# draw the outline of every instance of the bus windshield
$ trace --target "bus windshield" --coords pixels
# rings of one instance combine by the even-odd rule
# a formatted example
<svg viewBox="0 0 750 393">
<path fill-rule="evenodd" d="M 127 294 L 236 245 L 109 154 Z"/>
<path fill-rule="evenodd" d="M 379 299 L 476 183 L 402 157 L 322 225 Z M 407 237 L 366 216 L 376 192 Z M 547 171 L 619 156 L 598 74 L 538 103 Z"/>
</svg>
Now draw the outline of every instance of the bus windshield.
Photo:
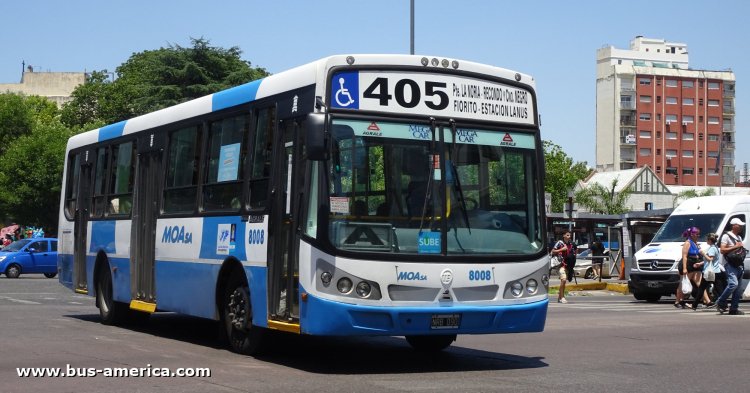
<svg viewBox="0 0 750 393">
<path fill-rule="evenodd" d="M 681 242 L 686 240 L 683 236 L 684 231 L 688 228 L 692 227 L 696 227 L 700 229 L 700 236 L 699 241 L 705 241 L 708 234 L 714 232 L 719 233 L 719 226 L 724 216 L 723 214 L 692 214 L 688 215 L 671 215 L 665 222 L 657 232 L 651 242 Z"/>
<path fill-rule="evenodd" d="M 329 165 L 329 233 L 331 244 L 346 251 L 410 254 L 500 255 L 537 254 L 542 246 L 541 217 L 538 199 L 540 184 L 536 159 L 536 147 L 534 134 L 514 131 L 494 131 L 422 124 L 353 120 L 333 120 L 333 152 Z"/>
</svg>

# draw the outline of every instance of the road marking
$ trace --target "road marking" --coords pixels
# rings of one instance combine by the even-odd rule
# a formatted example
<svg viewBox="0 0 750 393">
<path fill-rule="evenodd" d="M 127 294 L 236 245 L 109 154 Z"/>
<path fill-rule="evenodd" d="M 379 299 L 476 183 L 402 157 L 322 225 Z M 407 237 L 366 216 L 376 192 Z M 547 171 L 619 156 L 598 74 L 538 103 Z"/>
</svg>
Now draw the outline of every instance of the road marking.
<svg viewBox="0 0 750 393">
<path fill-rule="evenodd" d="M 0 299 L 4 299 L 9 301 L 24 304 L 31 304 L 38 305 L 42 303 L 27 300 L 17 299 L 5 296 L 0 296 Z"/>
</svg>

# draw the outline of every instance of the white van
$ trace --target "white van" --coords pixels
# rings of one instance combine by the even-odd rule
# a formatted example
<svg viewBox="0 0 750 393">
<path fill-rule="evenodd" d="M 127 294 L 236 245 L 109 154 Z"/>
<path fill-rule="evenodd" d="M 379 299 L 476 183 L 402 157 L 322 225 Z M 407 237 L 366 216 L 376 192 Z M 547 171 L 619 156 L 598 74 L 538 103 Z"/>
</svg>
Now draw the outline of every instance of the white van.
<svg viewBox="0 0 750 393">
<path fill-rule="evenodd" d="M 656 302 L 663 296 L 674 296 L 679 283 L 678 263 L 681 263 L 683 242 L 686 240 L 682 235 L 686 229 L 693 226 L 699 228 L 701 232 L 698 245 L 705 250 L 707 246 L 705 237 L 712 232 L 718 234 L 720 240 L 722 234 L 731 229 L 730 220 L 736 217 L 747 223 L 750 218 L 750 196 L 710 196 L 689 199 L 680 204 L 672 213 L 657 232 L 651 242 L 636 253 L 630 272 L 628 284 L 630 291 L 637 300 Z M 750 259 L 745 259 L 744 279 L 741 283 L 743 291 L 750 278 Z M 744 244 L 750 244 L 746 227 L 741 234 Z"/>
</svg>

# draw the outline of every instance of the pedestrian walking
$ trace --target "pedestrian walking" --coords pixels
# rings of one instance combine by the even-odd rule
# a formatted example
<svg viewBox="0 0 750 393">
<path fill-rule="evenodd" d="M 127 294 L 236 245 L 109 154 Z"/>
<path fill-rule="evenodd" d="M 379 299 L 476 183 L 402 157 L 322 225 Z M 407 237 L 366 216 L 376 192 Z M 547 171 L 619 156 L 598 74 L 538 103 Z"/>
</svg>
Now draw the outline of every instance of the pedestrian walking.
<svg viewBox="0 0 750 393">
<path fill-rule="evenodd" d="M 706 289 L 714 282 L 716 273 L 721 272 L 719 261 L 719 251 L 716 245 L 718 239 L 718 235 L 714 233 L 709 233 L 706 238 L 707 243 L 709 247 L 704 254 L 704 259 L 701 263 L 702 269 L 702 276 L 700 284 L 695 294 L 693 302 L 691 307 L 694 311 L 697 310 L 698 304 L 701 298 L 706 307 L 711 307 L 715 304 L 710 299 L 706 293 Z"/>
<path fill-rule="evenodd" d="M 572 240 L 572 235 L 570 231 L 565 231 L 562 238 L 555 244 L 551 252 L 553 256 L 562 256 L 562 264 L 559 269 L 560 283 L 558 297 L 558 303 L 568 303 L 564 295 L 566 282 L 571 281 L 574 273 L 573 269 L 576 259 L 576 247 Z"/>
<path fill-rule="evenodd" d="M 682 248 L 682 259 L 680 265 L 680 276 L 681 274 L 680 284 L 677 289 L 675 307 L 680 308 L 687 308 L 684 298 L 683 283 L 686 275 L 693 288 L 697 288 L 700 284 L 700 278 L 702 271 L 703 251 L 697 246 L 697 242 L 700 235 L 700 229 L 696 227 L 689 227 L 682 234 L 686 238 Z"/>
<path fill-rule="evenodd" d="M 742 315 L 745 313 L 739 310 L 739 302 L 741 295 L 741 288 L 740 284 L 744 271 L 744 259 L 747 252 L 745 248 L 740 235 L 744 230 L 745 223 L 739 218 L 735 217 L 730 220 L 731 230 L 724 233 L 721 239 L 721 243 L 720 250 L 723 258 L 727 262 L 724 264 L 727 280 L 727 286 L 716 301 L 718 311 L 722 314 L 728 311 L 730 315 Z M 730 294 L 732 297 L 731 303 L 727 309 L 727 304 Z"/>
</svg>

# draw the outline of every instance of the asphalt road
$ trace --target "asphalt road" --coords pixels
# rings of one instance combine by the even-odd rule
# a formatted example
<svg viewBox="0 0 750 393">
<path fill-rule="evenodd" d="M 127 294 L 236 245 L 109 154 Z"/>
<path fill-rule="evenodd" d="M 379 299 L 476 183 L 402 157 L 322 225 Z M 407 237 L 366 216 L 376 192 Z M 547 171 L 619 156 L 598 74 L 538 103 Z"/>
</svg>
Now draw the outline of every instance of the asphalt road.
<svg viewBox="0 0 750 393">
<path fill-rule="evenodd" d="M 0 279 L 0 392 L 424 392 L 586 392 L 663 391 L 670 392 L 745 391 L 750 376 L 745 367 L 750 356 L 750 316 L 720 316 L 712 310 L 692 311 L 675 309 L 669 300 L 656 304 L 635 302 L 631 296 L 597 291 L 569 296 L 569 304 L 550 303 L 547 325 L 544 333 L 483 336 L 461 336 L 451 348 L 437 355 L 416 354 L 401 337 L 360 338 L 321 338 L 274 334 L 271 352 L 258 358 L 235 355 L 217 344 L 217 323 L 171 314 L 156 314 L 144 325 L 119 327 L 101 326 L 93 298 L 74 294 L 51 279 L 25 275 L 18 279 Z M 18 377 L 17 367 L 73 368 L 77 370 L 113 368 L 170 368 L 210 368 L 210 377 L 54 377 Z M 744 303 L 741 308 L 750 309 L 750 304 Z"/>
</svg>

